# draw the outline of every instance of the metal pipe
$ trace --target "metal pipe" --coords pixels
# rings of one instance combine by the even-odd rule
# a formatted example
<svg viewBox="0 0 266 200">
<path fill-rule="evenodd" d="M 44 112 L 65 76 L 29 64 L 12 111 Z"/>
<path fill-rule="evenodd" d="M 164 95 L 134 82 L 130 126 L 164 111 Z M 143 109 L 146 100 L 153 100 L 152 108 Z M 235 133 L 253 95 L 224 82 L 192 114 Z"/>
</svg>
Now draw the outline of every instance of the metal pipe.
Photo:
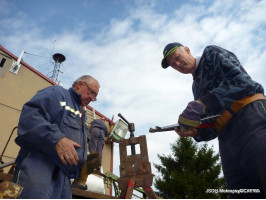
<svg viewBox="0 0 266 200">
<path fill-rule="evenodd" d="M 158 126 L 155 126 L 155 128 L 150 128 L 149 131 L 150 133 L 161 132 L 166 131 L 170 131 L 174 130 L 174 129 L 179 127 L 179 124 L 177 123 L 175 124 L 174 124 L 162 127 Z M 200 119 L 200 123 L 201 125 L 195 128 L 203 128 L 214 127 L 215 124 L 213 123 L 203 123 L 203 121 L 219 117 L 221 115 L 214 115 L 210 116 L 203 118 Z"/>
<path fill-rule="evenodd" d="M 119 112 L 118 116 L 122 119 L 129 125 L 130 124 Z"/>
<path fill-rule="evenodd" d="M 2 159 L 3 156 L 8 144 L 9 144 L 9 142 L 14 132 L 17 127 L 18 126 L 14 127 L 12 131 L 6 144 L 4 148 L 0 157 L 0 162 L 2 163 L 3 162 Z"/>
<path fill-rule="evenodd" d="M 15 164 L 15 160 L 7 163 L 5 163 L 0 165 L 0 169 L 2 169 L 11 165 Z"/>
</svg>

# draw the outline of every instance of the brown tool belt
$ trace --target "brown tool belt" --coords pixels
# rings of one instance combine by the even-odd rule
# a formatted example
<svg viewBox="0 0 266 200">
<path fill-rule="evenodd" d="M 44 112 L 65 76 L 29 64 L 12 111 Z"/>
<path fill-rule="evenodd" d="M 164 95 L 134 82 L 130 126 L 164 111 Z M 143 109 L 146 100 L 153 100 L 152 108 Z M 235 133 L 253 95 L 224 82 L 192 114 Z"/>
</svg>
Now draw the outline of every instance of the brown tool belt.
<svg viewBox="0 0 266 200">
<path fill-rule="evenodd" d="M 233 116 L 235 114 L 241 110 L 244 107 L 250 103 L 255 102 L 253 101 L 264 99 L 266 100 L 266 98 L 263 94 L 259 93 L 257 94 L 255 94 L 233 102 L 229 109 L 223 112 L 216 120 L 215 126 L 218 133 L 219 133 L 222 128 L 224 128 L 229 121 Z"/>
</svg>

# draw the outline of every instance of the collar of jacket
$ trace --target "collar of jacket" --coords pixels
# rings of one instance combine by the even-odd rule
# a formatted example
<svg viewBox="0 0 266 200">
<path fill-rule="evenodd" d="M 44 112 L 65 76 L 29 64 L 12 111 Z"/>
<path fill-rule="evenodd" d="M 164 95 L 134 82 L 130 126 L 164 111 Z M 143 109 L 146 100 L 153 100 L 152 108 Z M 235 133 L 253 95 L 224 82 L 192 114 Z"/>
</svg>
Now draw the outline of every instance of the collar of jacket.
<svg viewBox="0 0 266 200">
<path fill-rule="evenodd" d="M 71 95 L 74 99 L 76 101 L 81 105 L 81 95 L 77 93 L 74 89 L 75 88 L 70 87 L 72 88 L 69 88 L 69 91 Z"/>
</svg>

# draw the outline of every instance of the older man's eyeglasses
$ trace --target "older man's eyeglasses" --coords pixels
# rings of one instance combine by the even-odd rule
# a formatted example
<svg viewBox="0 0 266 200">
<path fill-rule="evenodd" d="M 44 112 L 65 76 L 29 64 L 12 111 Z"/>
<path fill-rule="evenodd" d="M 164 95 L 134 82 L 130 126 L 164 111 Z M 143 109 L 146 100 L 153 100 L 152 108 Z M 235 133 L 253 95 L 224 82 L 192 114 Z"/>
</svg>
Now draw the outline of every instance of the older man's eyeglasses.
<svg viewBox="0 0 266 200">
<path fill-rule="evenodd" d="M 84 82 L 83 82 L 86 87 L 87 87 L 89 91 L 93 96 L 94 97 L 92 101 L 96 101 L 97 100 L 96 96 L 97 96 L 96 92 L 95 92 Z"/>
</svg>

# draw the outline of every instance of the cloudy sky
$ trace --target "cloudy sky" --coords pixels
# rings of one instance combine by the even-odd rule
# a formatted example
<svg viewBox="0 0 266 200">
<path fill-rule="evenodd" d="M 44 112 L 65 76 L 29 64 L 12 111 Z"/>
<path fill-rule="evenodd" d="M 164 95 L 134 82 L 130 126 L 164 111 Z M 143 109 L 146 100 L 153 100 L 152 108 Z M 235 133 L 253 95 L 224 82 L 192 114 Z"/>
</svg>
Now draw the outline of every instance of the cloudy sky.
<svg viewBox="0 0 266 200">
<path fill-rule="evenodd" d="M 173 124 L 177 122 L 178 116 L 193 98 L 191 90 L 192 76 L 180 74 L 172 69 L 163 70 L 160 66 L 163 48 L 170 42 L 179 42 L 190 48 L 194 56 L 201 55 L 205 46 L 210 45 L 218 45 L 235 53 L 244 67 L 254 80 L 259 81 L 266 89 L 266 81 L 264 77 L 266 73 L 266 0 L 141 0 L 45 0 L 0 0 L 0 45 L 19 57 L 21 50 L 25 50 L 23 60 L 41 72 L 49 77 L 53 68 L 51 55 L 55 53 L 63 53 L 67 60 L 62 64 L 59 78 L 63 87 L 69 88 L 74 80 L 83 74 L 89 74 L 98 79 L 101 85 L 98 101 L 89 104 L 109 118 L 115 117 L 114 121 L 118 120 L 117 114 L 121 113 L 128 121 L 135 123 L 136 130 L 135 135 L 147 135 L 150 163 L 158 163 L 157 154 L 167 154 L 171 153 L 170 146 L 178 137 L 174 132 L 151 134 L 148 131 L 150 127 Z M 119 174 L 118 166 L 119 162 L 116 155 L 114 173 Z M 208 143 L 218 152 L 217 140 Z M 117 143 L 114 149 L 118 150 Z M 152 173 L 157 174 L 154 168 Z"/>
</svg>

